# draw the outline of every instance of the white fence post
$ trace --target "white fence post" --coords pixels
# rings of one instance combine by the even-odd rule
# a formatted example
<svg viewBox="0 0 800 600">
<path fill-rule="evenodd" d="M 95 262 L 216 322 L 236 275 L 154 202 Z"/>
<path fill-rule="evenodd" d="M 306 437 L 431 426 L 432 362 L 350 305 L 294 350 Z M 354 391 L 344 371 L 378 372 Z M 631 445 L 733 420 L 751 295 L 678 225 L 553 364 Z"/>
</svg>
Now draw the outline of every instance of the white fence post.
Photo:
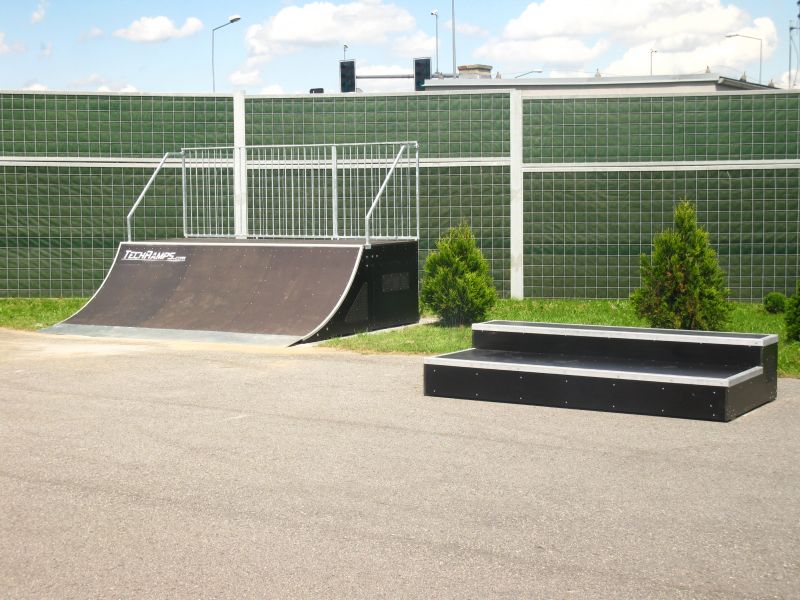
<svg viewBox="0 0 800 600">
<path fill-rule="evenodd" d="M 523 199 L 523 141 L 522 137 L 523 125 L 522 95 L 520 90 L 510 90 L 510 233 L 510 292 L 511 298 L 520 299 L 524 297 L 524 233 L 523 220 L 524 216 Z"/>
<path fill-rule="evenodd" d="M 337 149 L 334 144 L 331 148 L 331 170 L 332 202 L 333 238 L 338 240 L 338 200 L 337 177 L 337 171 L 338 167 L 337 162 Z"/>
<path fill-rule="evenodd" d="M 234 149 L 233 153 L 234 189 L 234 234 L 236 238 L 242 239 L 248 237 L 247 178 L 247 154 L 246 145 L 245 100 L 244 92 L 236 92 L 233 99 L 234 103 Z"/>
</svg>

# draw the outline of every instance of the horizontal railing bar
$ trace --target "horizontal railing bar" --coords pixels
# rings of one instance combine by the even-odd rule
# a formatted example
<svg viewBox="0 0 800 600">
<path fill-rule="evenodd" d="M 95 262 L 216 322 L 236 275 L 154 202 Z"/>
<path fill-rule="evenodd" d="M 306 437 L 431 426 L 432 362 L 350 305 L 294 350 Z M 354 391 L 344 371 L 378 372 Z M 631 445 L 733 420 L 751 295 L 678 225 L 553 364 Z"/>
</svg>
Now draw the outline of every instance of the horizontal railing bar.
<svg viewBox="0 0 800 600">
<path fill-rule="evenodd" d="M 357 75 L 356 78 L 359 79 L 414 79 L 414 74 L 387 74 L 383 75 Z"/>
<path fill-rule="evenodd" d="M 362 147 L 373 146 L 396 146 L 405 145 L 413 147 L 417 146 L 419 142 L 413 141 L 394 141 L 392 142 L 376 142 L 358 143 L 360 142 L 344 143 L 314 144 L 289 144 L 267 145 L 254 145 L 244 146 L 247 150 L 255 149 L 300 148 L 323 147 L 329 147 L 333 146 L 340 147 L 354 147 L 358 146 Z M 182 152 L 233 150 L 237 148 L 234 146 L 212 146 L 210 147 L 190 147 L 182 148 Z"/>
</svg>

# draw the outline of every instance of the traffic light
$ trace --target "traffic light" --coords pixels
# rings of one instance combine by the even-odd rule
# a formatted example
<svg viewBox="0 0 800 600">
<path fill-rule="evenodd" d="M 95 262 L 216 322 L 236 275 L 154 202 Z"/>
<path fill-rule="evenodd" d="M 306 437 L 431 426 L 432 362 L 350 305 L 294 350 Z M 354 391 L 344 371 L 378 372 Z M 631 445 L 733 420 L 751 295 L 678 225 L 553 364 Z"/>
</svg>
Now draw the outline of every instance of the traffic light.
<svg viewBox="0 0 800 600">
<path fill-rule="evenodd" d="M 355 60 L 340 60 L 340 89 L 342 93 L 355 92 L 356 87 L 355 64 Z"/>
<path fill-rule="evenodd" d="M 415 91 L 424 91 L 424 82 L 431 78 L 431 59 L 429 58 L 414 58 L 414 87 Z"/>
</svg>

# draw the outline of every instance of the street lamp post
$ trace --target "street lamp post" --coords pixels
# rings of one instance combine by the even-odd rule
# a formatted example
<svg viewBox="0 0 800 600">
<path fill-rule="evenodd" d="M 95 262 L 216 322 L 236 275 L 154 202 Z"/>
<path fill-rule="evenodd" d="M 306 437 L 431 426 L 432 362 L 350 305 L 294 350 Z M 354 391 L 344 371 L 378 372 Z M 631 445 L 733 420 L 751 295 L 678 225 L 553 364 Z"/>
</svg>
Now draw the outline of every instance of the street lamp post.
<svg viewBox="0 0 800 600">
<path fill-rule="evenodd" d="M 791 89 L 793 87 L 792 80 L 792 57 L 794 41 L 794 30 L 800 31 L 800 14 L 798 14 L 798 25 L 796 28 L 791 20 L 789 22 L 789 58 L 788 79 L 788 89 Z M 798 8 L 800 13 L 800 0 L 798 0 Z M 798 56 L 798 61 L 800 61 L 800 56 Z"/>
<path fill-rule="evenodd" d="M 656 49 L 651 49 L 650 52 L 650 74 L 652 77 L 653 73 L 653 54 L 658 52 L 658 50 Z"/>
<path fill-rule="evenodd" d="M 535 69 L 528 71 L 515 76 L 514 79 L 521 78 L 532 73 L 543 73 L 543 69 Z"/>
<path fill-rule="evenodd" d="M 346 44 L 344 44 L 343 47 L 343 60 L 346 60 L 346 53 L 349 48 L 350 47 Z"/>
<path fill-rule="evenodd" d="M 215 31 L 222 28 L 234 23 L 241 19 L 241 15 L 232 15 L 225 24 L 216 27 L 212 29 L 212 60 L 211 58 L 212 66 L 212 92 L 215 92 Z"/>
<path fill-rule="evenodd" d="M 759 84 L 763 83 L 762 82 L 762 76 L 763 54 L 763 40 L 762 38 L 736 33 L 725 35 L 726 38 L 740 37 L 754 40 L 759 41 L 760 45 L 759 66 Z"/>
<path fill-rule="evenodd" d="M 452 43 L 453 65 L 453 77 L 456 78 L 458 77 L 457 67 L 456 52 L 456 33 L 455 10 L 455 0 L 451 0 L 452 27 Z"/>
<path fill-rule="evenodd" d="M 439 13 L 438 9 L 433 9 L 430 14 L 435 17 L 435 34 L 436 56 L 436 73 L 439 74 L 439 51 L 438 28 L 438 17 Z"/>
</svg>

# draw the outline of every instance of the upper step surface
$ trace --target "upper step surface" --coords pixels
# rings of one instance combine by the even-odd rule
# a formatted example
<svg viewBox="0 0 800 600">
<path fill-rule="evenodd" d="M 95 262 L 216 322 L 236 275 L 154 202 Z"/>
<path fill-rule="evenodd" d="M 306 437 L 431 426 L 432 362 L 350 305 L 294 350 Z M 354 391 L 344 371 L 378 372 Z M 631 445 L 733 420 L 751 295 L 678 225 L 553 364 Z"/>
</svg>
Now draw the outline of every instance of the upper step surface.
<svg viewBox="0 0 800 600">
<path fill-rule="evenodd" d="M 629 340 L 656 341 L 737 346 L 763 347 L 778 343 L 778 336 L 773 334 L 756 334 L 678 330 L 645 328 L 584 325 L 544 323 L 498 320 L 473 324 L 472 331 L 528 334 Z"/>
</svg>

